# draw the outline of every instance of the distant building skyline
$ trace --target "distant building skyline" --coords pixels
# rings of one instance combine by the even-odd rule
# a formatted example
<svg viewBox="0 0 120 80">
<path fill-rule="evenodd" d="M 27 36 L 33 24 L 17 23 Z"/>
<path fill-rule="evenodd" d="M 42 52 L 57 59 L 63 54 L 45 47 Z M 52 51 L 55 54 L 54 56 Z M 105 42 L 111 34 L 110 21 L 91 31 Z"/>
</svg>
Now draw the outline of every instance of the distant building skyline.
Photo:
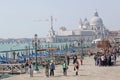
<svg viewBox="0 0 120 80">
<path fill-rule="evenodd" d="M 90 21 L 85 18 L 84 20 L 80 19 L 79 26 L 77 29 L 69 30 L 68 31 L 66 27 L 60 27 L 59 31 L 55 31 L 52 24 L 53 19 L 51 16 L 51 25 L 48 36 L 47 35 L 46 42 L 72 42 L 77 41 L 84 40 L 84 42 L 86 42 L 91 43 L 93 40 L 98 39 L 102 40 L 103 39 L 107 39 L 107 36 L 109 36 L 109 32 L 110 33 L 108 29 L 106 28 L 102 19 L 99 15 L 97 11 L 93 13 L 95 14 L 94 15 L 90 20 Z"/>
</svg>

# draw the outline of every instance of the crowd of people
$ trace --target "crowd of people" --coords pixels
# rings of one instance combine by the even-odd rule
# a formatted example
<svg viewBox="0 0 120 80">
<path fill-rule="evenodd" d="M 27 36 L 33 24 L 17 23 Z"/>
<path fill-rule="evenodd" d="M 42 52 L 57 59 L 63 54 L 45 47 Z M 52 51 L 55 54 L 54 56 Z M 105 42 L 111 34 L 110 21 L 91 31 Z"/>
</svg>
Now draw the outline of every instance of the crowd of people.
<svg viewBox="0 0 120 80">
<path fill-rule="evenodd" d="M 119 58 L 120 53 L 120 49 L 117 47 L 113 47 L 115 48 L 108 49 L 104 49 L 100 52 L 97 52 L 94 56 L 95 65 L 98 66 L 110 66 L 116 64 L 116 60 L 118 56 Z"/>
</svg>

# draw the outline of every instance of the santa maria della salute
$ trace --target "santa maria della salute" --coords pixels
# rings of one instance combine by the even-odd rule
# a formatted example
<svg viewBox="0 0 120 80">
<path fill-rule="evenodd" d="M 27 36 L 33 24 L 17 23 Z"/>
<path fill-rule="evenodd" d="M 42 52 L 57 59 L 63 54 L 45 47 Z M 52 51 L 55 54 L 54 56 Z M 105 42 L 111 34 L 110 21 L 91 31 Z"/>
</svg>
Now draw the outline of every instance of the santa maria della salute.
<svg viewBox="0 0 120 80">
<path fill-rule="evenodd" d="M 84 20 L 80 19 L 78 29 L 71 30 L 67 30 L 67 28 L 65 27 L 60 27 L 58 32 L 55 32 L 52 25 L 51 25 L 49 33 L 46 40 L 48 42 L 70 42 L 83 40 L 87 42 L 91 42 L 96 39 L 105 39 L 109 34 L 109 30 L 104 26 L 102 18 L 100 18 L 98 12 L 96 11 L 93 16 L 90 20 L 89 22 L 86 17 Z"/>
</svg>

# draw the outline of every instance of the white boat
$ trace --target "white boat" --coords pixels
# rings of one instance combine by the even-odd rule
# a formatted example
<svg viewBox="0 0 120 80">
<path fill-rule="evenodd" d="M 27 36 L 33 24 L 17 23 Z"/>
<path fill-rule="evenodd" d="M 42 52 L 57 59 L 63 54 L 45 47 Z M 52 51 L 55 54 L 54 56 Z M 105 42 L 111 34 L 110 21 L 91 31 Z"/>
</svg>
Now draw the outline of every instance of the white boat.
<svg viewBox="0 0 120 80">
<path fill-rule="evenodd" d="M 100 37 L 99 39 L 96 39 L 92 41 L 92 44 L 94 44 L 98 42 L 99 41 L 101 41 Z"/>
</svg>

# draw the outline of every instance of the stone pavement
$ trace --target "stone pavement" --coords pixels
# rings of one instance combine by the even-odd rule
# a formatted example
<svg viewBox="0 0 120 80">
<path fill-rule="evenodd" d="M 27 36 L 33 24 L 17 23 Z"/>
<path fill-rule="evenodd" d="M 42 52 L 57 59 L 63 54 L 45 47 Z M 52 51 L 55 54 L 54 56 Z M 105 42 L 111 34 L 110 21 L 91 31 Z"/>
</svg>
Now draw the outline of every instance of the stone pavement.
<svg viewBox="0 0 120 80">
<path fill-rule="evenodd" d="M 34 74 L 34 77 L 29 77 L 29 74 L 24 74 L 18 75 L 11 77 L 3 79 L 1 80 L 120 80 L 120 58 L 117 59 L 117 61 L 116 65 L 112 66 L 103 67 L 95 66 L 94 63 L 93 57 L 85 57 L 84 61 L 82 66 L 80 66 L 79 75 L 77 76 L 75 75 L 75 71 L 73 69 L 74 67 L 71 61 L 68 71 L 68 76 L 63 76 L 62 71 L 62 67 L 63 66 L 59 65 L 56 66 L 55 75 L 54 77 L 45 77 L 45 73 L 44 71 L 46 70 L 42 69 L 41 68 L 40 73 Z"/>
</svg>

